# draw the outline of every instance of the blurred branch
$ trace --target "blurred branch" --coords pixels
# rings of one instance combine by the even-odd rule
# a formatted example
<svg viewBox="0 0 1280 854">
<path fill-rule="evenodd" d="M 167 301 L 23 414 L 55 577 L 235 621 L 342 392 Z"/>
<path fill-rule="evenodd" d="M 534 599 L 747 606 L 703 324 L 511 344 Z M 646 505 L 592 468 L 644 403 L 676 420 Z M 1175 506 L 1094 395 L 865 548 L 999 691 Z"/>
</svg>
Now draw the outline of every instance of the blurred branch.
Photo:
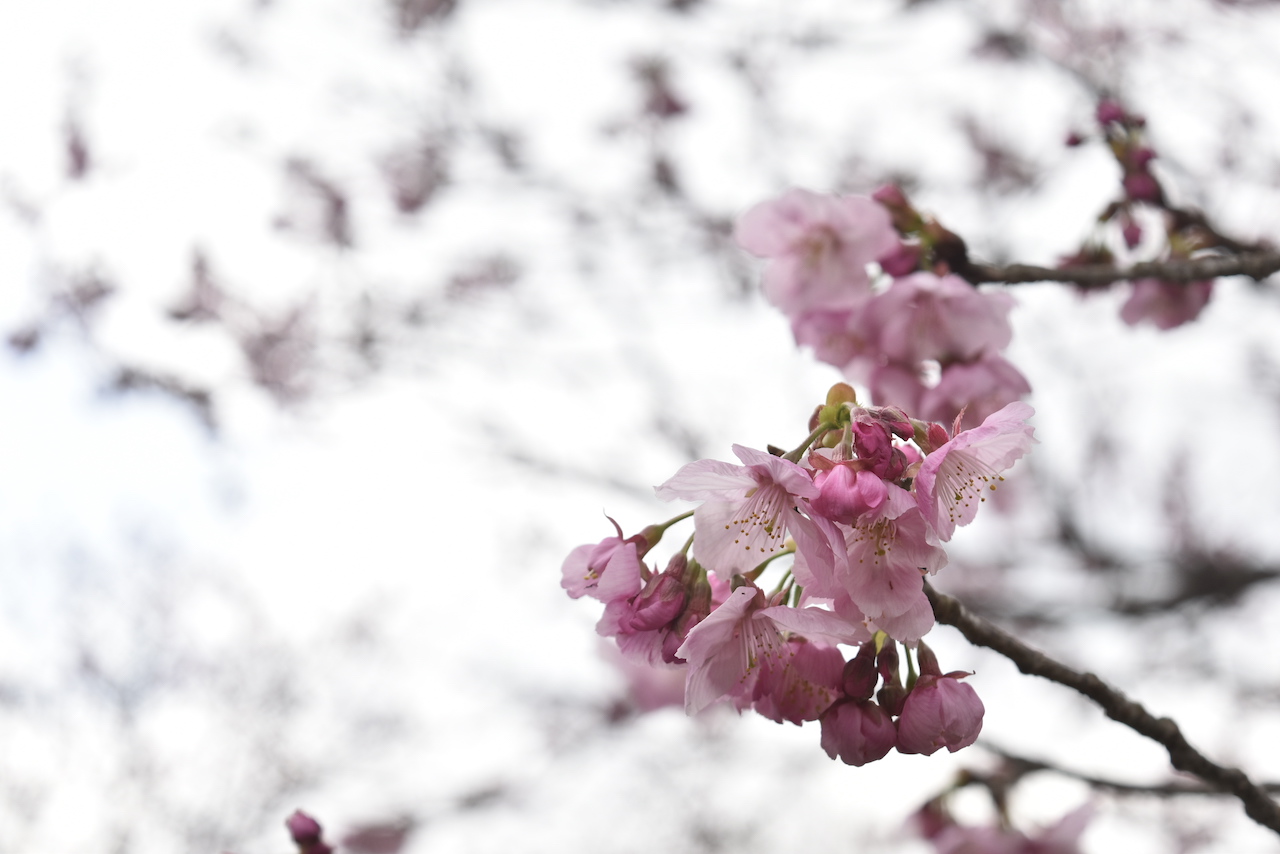
<svg viewBox="0 0 1280 854">
<path fill-rule="evenodd" d="M 1083 782 L 1094 788 L 1107 790 L 1117 794 L 1150 795 L 1162 797 L 1186 795 L 1226 795 L 1231 793 L 1202 784 L 1175 782 L 1159 784 L 1143 784 L 1127 783 L 1086 774 L 1043 761 L 1017 755 L 983 742 L 980 746 L 1000 757 L 1009 768 L 1005 775 L 1017 778 L 1040 771 L 1051 772 Z M 1269 793 L 1280 793 L 1280 783 L 1258 783 L 1259 788 Z M 984 785 L 991 785 L 985 777 L 969 770 L 968 775 Z"/>
<path fill-rule="evenodd" d="M 1019 264 L 998 266 L 976 264 L 970 266 L 971 281 L 1013 284 L 1048 281 L 1070 283 L 1085 288 L 1102 288 L 1118 281 L 1151 278 L 1174 282 L 1188 282 L 1242 274 L 1259 281 L 1280 270 L 1280 251 L 1254 251 L 1236 255 L 1215 255 L 1191 259 L 1156 262 L 1142 262 L 1123 268 L 1107 265 L 1088 265 L 1062 269 Z"/>
<path fill-rule="evenodd" d="M 1197 776 L 1214 789 L 1233 795 L 1241 801 L 1249 818 L 1280 834 L 1280 805 L 1240 770 L 1221 766 L 1206 758 L 1188 743 L 1175 722 L 1167 718 L 1156 718 L 1142 706 L 1108 685 L 1092 673 L 1081 673 L 1028 646 L 998 627 L 975 615 L 956 599 L 938 592 L 926 582 L 924 587 L 938 622 L 955 627 L 973 644 L 991 649 L 1010 659 L 1021 672 L 1042 677 L 1074 689 L 1097 703 L 1110 718 L 1163 745 L 1167 750 L 1174 768 Z"/>
</svg>

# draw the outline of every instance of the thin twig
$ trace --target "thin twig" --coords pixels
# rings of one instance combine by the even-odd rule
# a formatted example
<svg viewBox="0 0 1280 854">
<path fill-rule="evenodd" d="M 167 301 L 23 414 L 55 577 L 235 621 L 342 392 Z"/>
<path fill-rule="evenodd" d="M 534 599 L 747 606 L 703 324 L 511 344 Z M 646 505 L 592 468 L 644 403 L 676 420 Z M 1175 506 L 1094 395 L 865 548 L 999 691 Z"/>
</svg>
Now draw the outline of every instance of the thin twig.
<svg viewBox="0 0 1280 854">
<path fill-rule="evenodd" d="M 1174 721 L 1167 718 L 1156 718 L 1142 706 L 1108 685 L 1092 673 L 1080 673 L 1028 646 L 1006 632 L 972 613 L 956 599 L 938 592 L 926 582 L 925 589 L 938 622 L 955 627 L 973 644 L 991 649 L 1010 659 L 1021 672 L 1042 677 L 1074 689 L 1097 703 L 1109 717 L 1166 747 L 1174 768 L 1197 776 L 1209 786 L 1239 798 L 1250 818 L 1280 834 L 1280 805 L 1240 770 L 1221 766 L 1206 758 L 1189 744 Z"/>
<path fill-rule="evenodd" d="M 966 272 L 971 281 L 1014 284 L 1048 281 L 1070 283 L 1086 289 L 1106 287 L 1118 281 L 1151 278 L 1173 282 L 1188 282 L 1242 274 L 1259 282 L 1280 270 L 1280 251 L 1255 251 L 1234 255 L 1215 255 L 1183 260 L 1139 263 L 1123 268 L 1107 265 L 1087 265 L 1061 269 L 1019 264 L 1000 266 L 972 264 Z"/>
<path fill-rule="evenodd" d="M 1021 756 L 992 745 L 984 740 L 979 745 L 999 757 L 1013 768 L 1018 776 L 1039 771 L 1050 772 L 1081 781 L 1092 787 L 1111 791 L 1118 794 L 1149 795 L 1162 797 L 1188 795 L 1229 795 L 1233 794 L 1201 783 L 1177 782 L 1147 784 L 1129 783 L 1087 774 L 1044 761 Z M 1258 787 L 1269 793 L 1280 793 L 1280 783 L 1259 783 Z"/>
</svg>

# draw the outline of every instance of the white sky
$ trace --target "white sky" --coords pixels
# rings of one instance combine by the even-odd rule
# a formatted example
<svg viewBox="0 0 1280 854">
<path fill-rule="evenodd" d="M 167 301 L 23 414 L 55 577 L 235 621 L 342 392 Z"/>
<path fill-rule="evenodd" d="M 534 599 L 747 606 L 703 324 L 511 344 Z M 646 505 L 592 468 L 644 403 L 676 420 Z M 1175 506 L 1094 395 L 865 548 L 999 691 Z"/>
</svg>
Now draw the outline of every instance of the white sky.
<svg viewBox="0 0 1280 854">
<path fill-rule="evenodd" d="M 93 270 L 119 288 L 87 328 L 69 316 L 49 322 L 34 353 L 0 353 L 0 851 L 284 851 L 283 817 L 303 805 L 337 833 L 360 823 L 411 815 L 419 824 L 406 852 L 698 851 L 929 850 L 900 831 L 902 819 L 982 751 L 843 767 L 821 753 L 816 724 L 799 729 L 725 714 L 691 722 L 672 709 L 607 726 L 623 682 L 597 652 L 593 604 L 562 595 L 558 563 L 571 546 L 607 535 L 606 511 L 631 532 L 670 513 L 648 491 L 688 458 L 672 431 L 686 431 L 700 451 L 726 459 L 731 442 L 793 444 L 836 373 L 794 349 L 785 321 L 755 297 L 736 298 L 733 274 L 680 207 L 644 186 L 644 153 L 656 143 L 673 155 L 695 206 L 725 219 L 785 185 L 867 190 L 884 175 L 907 172 L 921 180 L 917 198 L 984 253 L 1044 263 L 1070 251 L 1114 190 L 1115 170 L 1098 150 L 1061 148 L 1066 129 L 1088 129 L 1089 96 L 1048 61 L 1017 66 L 973 57 L 982 20 L 1013 27 L 1033 4 L 934 2 L 905 13 L 897 3 L 715 2 L 680 16 L 653 2 L 463 0 L 447 25 L 398 38 L 374 5 L 349 1 L 60 3 L 0 6 L 0 332 L 33 323 L 71 278 Z M 1171 457 L 1186 460 L 1187 493 L 1211 545 L 1275 561 L 1277 376 L 1276 293 L 1225 281 L 1199 324 L 1164 335 L 1119 324 L 1119 293 L 1082 300 L 1054 286 L 1020 287 L 1011 357 L 1032 381 L 1040 444 L 1025 468 L 1075 488 L 1090 534 L 1148 565 L 1168 538 L 1160 511 Z M 1034 635 L 1037 643 L 1114 681 L 1184 725 L 1194 743 L 1267 779 L 1280 779 L 1274 583 L 1236 610 L 1123 625 L 1097 611 L 1103 588 L 1043 542 L 1047 515 L 1031 501 L 1021 514 L 985 519 L 959 538 L 942 589 L 999 585 L 1078 622 Z M 1280 14 L 1180 2 L 1125 4 L 1126 22 L 1146 34 L 1099 62 L 1147 115 L 1168 184 L 1245 237 L 1278 234 L 1274 43 Z M 948 667 L 973 669 L 993 744 L 1124 780 L 1163 780 L 1162 753 L 1077 700 L 938 630 L 935 644 Z M 234 300 L 232 326 L 306 305 L 316 343 L 307 399 L 281 408 L 260 389 L 228 328 L 177 324 L 164 314 L 186 292 L 197 247 Z M 1272 837 L 1224 803 L 1102 800 L 1085 851 L 1162 852 L 1206 828 L 1205 852 L 1273 851 Z M 454 143 L 449 185 L 416 217 L 394 211 L 379 165 L 423 136 Z M 354 247 L 325 246 L 283 165 L 302 156 L 350 194 Z M 975 116 L 1034 167 L 1035 186 L 1007 196 L 983 190 L 956 120 Z M 664 56 L 691 112 L 656 139 L 633 121 L 640 99 L 628 62 Z M 120 363 L 175 376 L 214 392 L 217 435 L 165 395 L 104 393 Z M 1014 814 L 1029 827 L 1054 820 L 1087 796 L 1080 785 L 1041 775 L 1018 790 Z M 512 286 L 449 299 L 450 279 L 497 255 L 515 259 L 522 274 Z M 381 365 L 371 370 L 344 343 L 365 300 L 388 336 Z M 85 181 L 65 177 L 61 132 L 70 118 L 83 126 L 93 163 Z M 518 131 L 527 172 L 506 171 L 483 141 L 491 129 Z M 768 100 L 752 101 L 732 67 L 738 55 L 764 83 Z M 1052 50 L 1056 36 L 1036 23 L 1027 32 Z M 981 817 L 981 798 L 966 792 L 960 810 Z M 416 301 L 426 322 L 402 321 Z"/>
</svg>

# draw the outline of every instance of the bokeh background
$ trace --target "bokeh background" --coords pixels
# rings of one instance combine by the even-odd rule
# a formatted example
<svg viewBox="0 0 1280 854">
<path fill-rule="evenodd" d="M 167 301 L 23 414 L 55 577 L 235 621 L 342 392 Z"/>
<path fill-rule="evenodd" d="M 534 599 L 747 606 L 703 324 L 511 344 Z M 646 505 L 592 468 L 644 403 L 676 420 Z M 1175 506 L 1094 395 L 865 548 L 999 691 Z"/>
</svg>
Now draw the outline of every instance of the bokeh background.
<svg viewBox="0 0 1280 854">
<path fill-rule="evenodd" d="M 606 511 L 630 533 L 672 514 L 650 490 L 691 458 L 728 457 L 730 444 L 795 446 L 837 372 L 794 347 L 786 321 L 757 295 L 755 265 L 729 239 L 735 216 L 786 187 L 861 193 L 894 179 L 986 261 L 1049 263 L 1076 250 L 1118 188 L 1118 170 L 1100 143 L 1064 147 L 1106 93 L 1146 116 L 1158 174 L 1177 203 L 1204 208 L 1223 231 L 1250 240 L 1280 237 L 1280 8 L 1271 2 L 1022 0 L 315 0 L 59 1 L 0 6 L 0 13 L 0 716 L 0 850 L 19 852 L 288 852 L 283 818 L 303 806 L 350 852 L 928 852 L 903 822 L 965 768 L 995 770 L 1000 750 L 1131 783 L 1169 780 L 1164 753 L 1060 687 L 1032 680 L 941 627 L 930 637 L 948 669 L 967 669 L 988 710 L 983 742 L 957 755 L 896 756 L 856 770 L 826 759 L 815 726 L 785 727 L 719 710 L 690 721 L 677 707 L 645 713 L 593 631 L 598 605 L 564 596 L 558 566 L 570 547 L 611 534 Z M 1121 289 L 1083 298 L 1061 285 L 1017 286 L 1011 358 L 1031 380 L 1039 446 L 1018 468 L 1003 503 L 957 537 L 938 585 L 1067 663 L 1095 671 L 1182 725 L 1194 744 L 1261 779 L 1280 779 L 1280 449 L 1280 304 L 1274 284 L 1224 279 L 1200 321 L 1165 334 L 1120 323 Z M 1026 776 L 1010 795 L 1013 819 L 1030 831 L 1093 799 L 1087 852 L 1264 852 L 1276 842 L 1227 799 L 1100 795 L 1066 774 Z M 966 789 L 955 804 L 967 821 L 991 820 L 989 798 Z"/>
</svg>

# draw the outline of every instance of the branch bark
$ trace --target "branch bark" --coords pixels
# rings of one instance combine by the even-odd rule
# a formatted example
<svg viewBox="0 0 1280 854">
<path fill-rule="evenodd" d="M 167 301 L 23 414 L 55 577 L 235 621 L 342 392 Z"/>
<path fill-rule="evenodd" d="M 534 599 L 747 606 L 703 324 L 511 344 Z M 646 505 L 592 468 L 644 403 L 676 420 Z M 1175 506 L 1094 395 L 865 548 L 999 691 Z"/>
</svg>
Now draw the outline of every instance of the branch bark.
<svg viewBox="0 0 1280 854">
<path fill-rule="evenodd" d="M 1174 721 L 1167 718 L 1156 718 L 1141 705 L 1105 683 L 1092 673 L 1081 673 L 1048 657 L 970 611 L 956 599 L 938 592 L 926 581 L 925 590 L 938 622 L 955 627 L 973 644 L 994 650 L 1012 661 L 1022 673 L 1040 676 L 1073 689 L 1097 703 L 1110 718 L 1161 744 L 1167 750 L 1174 768 L 1197 776 L 1213 789 L 1238 797 L 1250 818 L 1280 835 L 1280 805 L 1239 769 L 1225 767 L 1212 762 L 1189 744 Z"/>
<path fill-rule="evenodd" d="M 1159 262 L 1142 262 L 1122 269 L 1109 265 L 1090 265 L 1061 269 L 1019 264 L 1004 266 L 973 264 L 968 267 L 968 276 L 975 284 L 984 282 L 1014 284 L 1048 281 L 1070 283 L 1086 289 L 1106 287 L 1118 281 L 1151 278 L 1174 282 L 1187 282 L 1241 274 L 1259 282 L 1280 270 L 1280 252 L 1266 250 L 1230 255 L 1216 255 L 1184 260 Z"/>
</svg>

